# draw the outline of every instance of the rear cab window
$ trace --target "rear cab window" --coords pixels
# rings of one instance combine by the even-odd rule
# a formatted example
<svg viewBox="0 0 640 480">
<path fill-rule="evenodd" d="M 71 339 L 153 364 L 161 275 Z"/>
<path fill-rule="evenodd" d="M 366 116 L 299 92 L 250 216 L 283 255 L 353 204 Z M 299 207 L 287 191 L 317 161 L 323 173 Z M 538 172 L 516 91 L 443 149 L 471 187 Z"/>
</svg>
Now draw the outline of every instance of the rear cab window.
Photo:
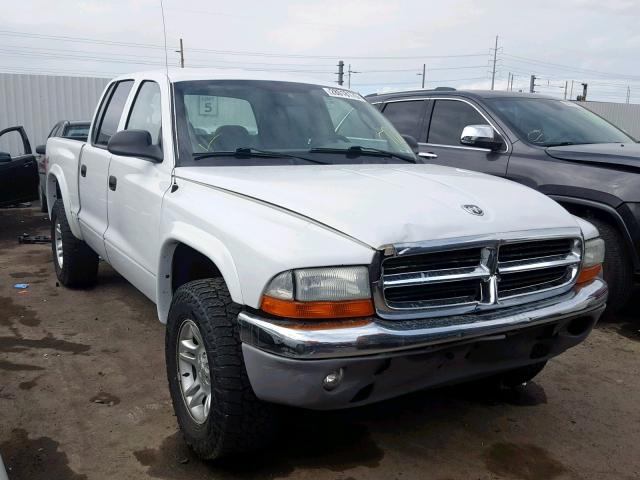
<svg viewBox="0 0 640 480">
<path fill-rule="evenodd" d="M 116 83 L 105 96 L 104 109 L 101 105 L 97 118 L 98 122 L 98 126 L 93 135 L 93 142 L 95 146 L 106 147 L 111 137 L 115 134 L 128 97 L 134 82 L 131 80 L 125 80 Z"/>
</svg>

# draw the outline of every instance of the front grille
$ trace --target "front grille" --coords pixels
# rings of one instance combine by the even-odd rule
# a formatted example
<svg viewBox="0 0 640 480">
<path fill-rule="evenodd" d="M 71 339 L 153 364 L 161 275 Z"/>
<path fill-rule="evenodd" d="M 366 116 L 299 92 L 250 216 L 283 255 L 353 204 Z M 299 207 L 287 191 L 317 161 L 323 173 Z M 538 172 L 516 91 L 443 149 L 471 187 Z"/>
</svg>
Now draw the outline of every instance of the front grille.
<svg viewBox="0 0 640 480">
<path fill-rule="evenodd" d="M 530 242 L 506 244 L 500 247 L 500 261 L 504 262 L 544 257 L 556 255 L 568 255 L 571 251 L 573 247 L 573 239 L 554 239 L 552 240 L 530 241 Z"/>
<path fill-rule="evenodd" d="M 381 286 L 383 303 L 390 309 L 419 309 L 481 305 L 498 307 L 502 301 L 535 293 L 548 292 L 554 293 L 557 289 L 571 285 L 575 281 L 581 259 L 581 244 L 578 238 L 555 238 L 523 241 L 489 241 L 485 244 L 465 248 L 423 252 L 389 257 L 383 261 Z"/>
</svg>

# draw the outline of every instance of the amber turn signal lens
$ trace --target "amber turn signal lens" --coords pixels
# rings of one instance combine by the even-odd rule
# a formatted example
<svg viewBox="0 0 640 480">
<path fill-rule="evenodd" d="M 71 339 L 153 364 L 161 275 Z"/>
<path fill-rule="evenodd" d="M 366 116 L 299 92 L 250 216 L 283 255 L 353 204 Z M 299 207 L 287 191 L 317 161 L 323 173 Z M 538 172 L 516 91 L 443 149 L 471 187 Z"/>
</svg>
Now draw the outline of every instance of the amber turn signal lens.
<svg viewBox="0 0 640 480">
<path fill-rule="evenodd" d="M 601 271 L 601 265 L 596 265 L 591 267 L 585 268 L 581 271 L 578 277 L 577 282 L 579 284 L 588 282 L 596 278 Z"/>
<path fill-rule="evenodd" d="M 374 309 L 371 299 L 327 302 L 321 301 L 303 302 L 279 299 L 267 296 L 263 296 L 261 305 L 261 309 L 268 313 L 282 317 L 301 319 L 328 318 L 349 318 L 369 316 L 374 314 Z"/>
</svg>

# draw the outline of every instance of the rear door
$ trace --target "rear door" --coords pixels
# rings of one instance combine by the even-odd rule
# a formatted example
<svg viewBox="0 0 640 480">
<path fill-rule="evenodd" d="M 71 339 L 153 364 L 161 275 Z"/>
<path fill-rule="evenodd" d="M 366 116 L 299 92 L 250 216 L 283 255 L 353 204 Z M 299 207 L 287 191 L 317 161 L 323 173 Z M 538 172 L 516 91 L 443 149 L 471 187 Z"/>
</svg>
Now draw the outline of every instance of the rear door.
<svg viewBox="0 0 640 480">
<path fill-rule="evenodd" d="M 510 150 L 509 143 L 505 141 L 505 148 L 497 153 L 488 149 L 466 146 L 461 144 L 460 140 L 463 128 L 470 125 L 489 125 L 504 138 L 505 137 L 476 105 L 470 101 L 460 98 L 437 98 L 432 101 L 431 111 L 426 114 L 431 119 L 427 122 L 426 135 L 426 141 L 420 144 L 419 155 L 425 163 L 432 163 L 478 171 L 499 176 L 506 176 L 508 162 Z"/>
<path fill-rule="evenodd" d="M 39 178 L 36 157 L 32 153 L 31 146 L 23 126 L 15 126 L 0 131 L 0 205 L 6 205 L 38 199 L 38 190 Z"/>
<path fill-rule="evenodd" d="M 90 139 L 82 151 L 80 159 L 80 169 L 79 184 L 80 202 L 79 221 L 84 239 L 97 253 L 106 258 L 104 243 L 104 236 L 108 223 L 108 212 L 107 201 L 109 166 L 111 155 L 107 149 L 108 141 L 117 130 L 125 105 L 133 84 L 133 80 L 124 80 L 111 85 L 104 96 L 96 117 Z"/>
</svg>

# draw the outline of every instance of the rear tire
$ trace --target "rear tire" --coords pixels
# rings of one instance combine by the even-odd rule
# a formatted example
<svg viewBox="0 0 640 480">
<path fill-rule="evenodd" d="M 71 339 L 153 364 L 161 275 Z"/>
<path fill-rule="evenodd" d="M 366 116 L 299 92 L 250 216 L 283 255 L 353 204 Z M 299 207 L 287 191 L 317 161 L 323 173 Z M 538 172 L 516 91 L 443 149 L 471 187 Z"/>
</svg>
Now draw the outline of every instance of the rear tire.
<svg viewBox="0 0 640 480">
<path fill-rule="evenodd" d="M 52 208 L 51 223 L 51 239 L 53 258 L 56 274 L 60 283 L 67 287 L 76 288 L 89 287 L 95 285 L 97 278 L 99 256 L 84 242 L 75 237 L 70 228 L 62 200 L 56 200 Z"/>
<path fill-rule="evenodd" d="M 634 283 L 633 279 L 632 262 L 624 239 L 618 230 L 607 222 L 594 218 L 589 218 L 588 221 L 594 224 L 600 232 L 600 236 L 605 242 L 605 257 L 603 267 L 603 276 L 608 285 L 609 291 L 607 306 L 607 313 L 615 313 L 621 310 L 629 300 L 631 295 Z"/>
<path fill-rule="evenodd" d="M 179 287 L 174 295 L 168 317 L 165 346 L 168 381 L 175 412 L 186 442 L 200 458 L 209 460 L 225 456 L 247 452 L 260 448 L 272 437 L 276 427 L 274 407 L 256 398 L 249 381 L 244 362 L 239 335 L 237 317 L 241 307 L 233 302 L 222 278 L 193 281 Z"/>
</svg>

